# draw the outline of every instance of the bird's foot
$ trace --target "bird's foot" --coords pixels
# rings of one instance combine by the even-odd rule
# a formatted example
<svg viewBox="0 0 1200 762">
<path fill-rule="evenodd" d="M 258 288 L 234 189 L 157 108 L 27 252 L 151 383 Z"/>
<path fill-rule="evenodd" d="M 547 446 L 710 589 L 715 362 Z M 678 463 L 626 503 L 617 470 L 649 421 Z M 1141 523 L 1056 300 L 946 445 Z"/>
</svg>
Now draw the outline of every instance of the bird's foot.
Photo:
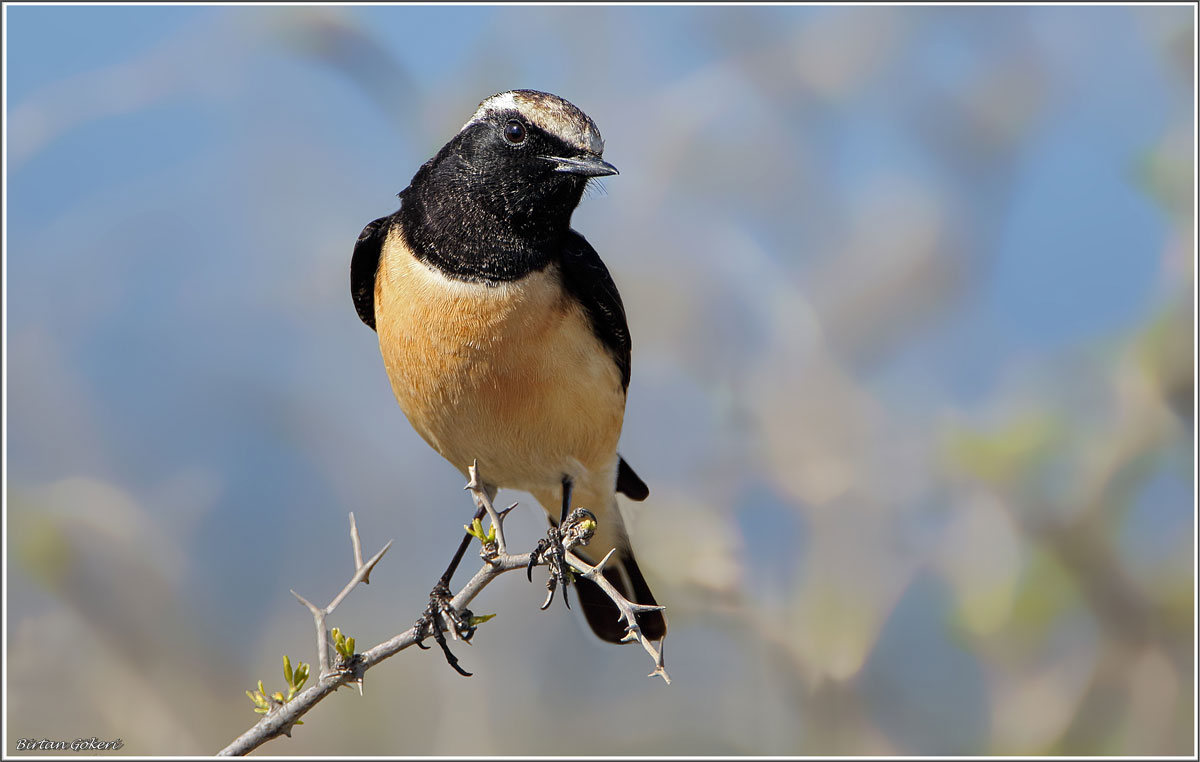
<svg viewBox="0 0 1200 762">
<path fill-rule="evenodd" d="M 550 527 L 546 537 L 539 540 L 531 554 L 529 565 L 527 569 L 527 578 L 532 582 L 532 570 L 535 565 L 546 564 L 550 571 L 547 583 L 548 596 L 540 608 L 545 611 L 552 603 L 557 588 L 561 584 L 563 588 L 563 599 L 566 606 L 570 608 L 567 587 L 571 581 L 570 572 L 565 559 L 565 552 L 558 527 Z"/>
<path fill-rule="evenodd" d="M 547 532 L 546 538 L 540 539 L 532 552 L 527 570 L 527 578 L 532 582 L 532 570 L 535 565 L 544 563 L 549 567 L 550 573 L 547 582 L 548 595 L 540 609 L 545 610 L 551 605 L 557 587 L 562 586 L 564 604 L 570 609 L 567 587 L 575 579 L 566 558 L 567 551 L 578 545 L 586 545 L 593 535 L 596 525 L 595 516 L 589 511 L 582 508 L 576 508 L 559 527 L 552 526 Z"/>
<path fill-rule="evenodd" d="M 476 628 L 472 621 L 474 616 L 470 610 L 464 609 L 462 613 L 457 612 L 451 604 L 452 597 L 446 582 L 439 581 L 430 593 L 429 605 L 415 625 L 418 637 L 416 643 L 419 648 L 427 651 L 429 647 L 423 644 L 425 638 L 432 636 L 443 652 L 448 664 L 462 676 L 469 677 L 473 675 L 461 667 L 457 658 L 450 650 L 444 630 L 449 632 L 452 638 L 469 644 Z"/>
</svg>

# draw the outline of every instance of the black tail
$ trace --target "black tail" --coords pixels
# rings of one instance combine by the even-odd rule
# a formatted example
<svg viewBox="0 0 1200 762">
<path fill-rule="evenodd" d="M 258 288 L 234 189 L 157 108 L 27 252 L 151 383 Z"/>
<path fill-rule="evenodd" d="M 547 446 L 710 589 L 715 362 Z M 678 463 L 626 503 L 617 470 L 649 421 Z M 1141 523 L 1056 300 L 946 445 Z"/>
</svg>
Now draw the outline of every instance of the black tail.
<svg viewBox="0 0 1200 762">
<path fill-rule="evenodd" d="M 576 588 L 587 622 L 596 635 L 605 641 L 619 643 L 626 634 L 626 624 L 619 619 L 619 611 L 611 599 L 594 583 L 578 577 Z M 658 605 L 630 551 L 618 551 L 605 567 L 604 576 L 627 600 L 644 605 Z M 637 614 L 637 622 L 644 636 L 652 640 L 659 640 L 666 635 L 666 620 L 661 611 Z M 625 583 L 625 575 L 633 589 L 631 594 Z"/>
</svg>

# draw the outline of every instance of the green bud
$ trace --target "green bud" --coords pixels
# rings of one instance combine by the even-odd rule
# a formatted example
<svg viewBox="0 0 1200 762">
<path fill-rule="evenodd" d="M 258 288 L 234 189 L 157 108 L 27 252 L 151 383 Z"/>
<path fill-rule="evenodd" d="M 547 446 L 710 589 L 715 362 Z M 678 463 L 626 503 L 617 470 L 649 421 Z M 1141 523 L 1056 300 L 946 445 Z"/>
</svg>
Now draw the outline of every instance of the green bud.
<svg viewBox="0 0 1200 762">
<path fill-rule="evenodd" d="M 293 669 L 289 657 L 285 654 L 283 657 L 283 665 L 285 680 L 289 685 L 293 684 Z"/>
<path fill-rule="evenodd" d="M 249 698 L 257 707 L 264 708 L 268 706 L 265 700 L 260 694 L 247 690 L 246 694 Z"/>
</svg>

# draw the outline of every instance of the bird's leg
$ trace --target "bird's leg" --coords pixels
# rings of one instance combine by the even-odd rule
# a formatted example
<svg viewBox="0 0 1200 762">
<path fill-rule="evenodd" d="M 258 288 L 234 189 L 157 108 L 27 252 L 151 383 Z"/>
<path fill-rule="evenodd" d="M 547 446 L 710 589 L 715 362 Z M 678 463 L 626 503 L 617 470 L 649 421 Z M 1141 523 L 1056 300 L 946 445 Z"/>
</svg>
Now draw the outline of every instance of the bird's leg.
<svg viewBox="0 0 1200 762">
<path fill-rule="evenodd" d="M 569 475 L 564 475 L 562 481 L 562 487 L 563 493 L 560 517 L 558 524 L 560 527 L 566 522 L 570 509 L 571 498 L 573 489 L 573 481 Z"/>
<path fill-rule="evenodd" d="M 418 635 L 417 645 L 422 649 L 429 649 L 422 642 L 427 637 L 432 636 L 443 651 L 447 661 L 459 674 L 469 677 L 472 673 L 467 672 L 459 666 L 458 660 L 450 650 L 443 629 L 448 630 L 453 638 L 469 643 L 476 628 L 471 624 L 472 614 L 468 609 L 459 614 L 451 604 L 452 597 L 449 586 L 452 577 L 474 537 L 468 533 L 464 537 L 449 565 L 431 591 L 428 606 L 415 625 Z M 481 520 L 486 512 L 481 506 L 476 513 L 473 520 Z"/>
<path fill-rule="evenodd" d="M 562 481 L 563 496 L 560 516 L 557 522 L 552 521 L 546 537 L 538 541 L 531 555 L 530 564 L 527 570 L 527 577 L 532 581 L 532 569 L 535 563 L 545 562 L 551 571 L 547 583 L 548 595 L 541 608 L 545 611 L 552 602 L 557 587 L 561 585 L 564 604 L 570 609 L 567 587 L 573 579 L 565 559 L 565 550 L 562 539 L 562 533 L 568 518 L 573 487 L 573 482 L 569 475 L 564 475 Z"/>
</svg>

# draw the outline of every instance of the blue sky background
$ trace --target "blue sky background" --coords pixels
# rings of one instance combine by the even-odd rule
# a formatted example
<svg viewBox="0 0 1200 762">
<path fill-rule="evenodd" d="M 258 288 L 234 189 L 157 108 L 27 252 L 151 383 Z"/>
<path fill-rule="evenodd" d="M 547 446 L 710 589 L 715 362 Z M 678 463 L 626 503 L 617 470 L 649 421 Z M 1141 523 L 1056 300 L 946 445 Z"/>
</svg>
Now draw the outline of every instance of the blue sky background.
<svg viewBox="0 0 1200 762">
<path fill-rule="evenodd" d="M 597 730 L 543 733 L 531 718 L 426 738 L 430 707 L 380 721 L 420 683 L 449 718 L 467 690 L 428 654 L 405 654 L 378 671 L 379 700 L 334 699 L 272 753 L 481 753 L 590 753 L 1184 753 L 1193 691 L 1187 599 L 1193 554 L 1194 51 L 1192 7 L 37 7 L 5 6 L 8 642 L 10 665 L 48 637 L 66 650 L 63 673 L 95 671 L 93 692 L 8 670 L 8 690 L 31 698 L 9 714 L 9 735 L 126 734 L 129 753 L 211 753 L 254 719 L 240 691 L 276 671 L 280 651 L 311 659 L 309 625 L 287 591 L 332 595 L 346 569 L 345 512 L 355 510 L 369 549 L 397 538 L 375 584 L 356 592 L 337 616 L 362 644 L 377 642 L 411 623 L 469 511 L 456 473 L 413 434 L 390 394 L 373 334 L 357 321 L 346 285 L 352 243 L 365 222 L 393 211 L 410 177 L 492 92 L 526 86 L 566 96 L 597 120 L 619 175 L 585 199 L 573 221 L 605 258 L 624 297 L 634 339 L 634 368 L 622 448 L 653 490 L 633 517 L 634 541 L 672 613 L 673 688 L 645 684 L 640 653 L 591 645 L 565 611 L 525 613 L 536 593 L 503 579 L 483 602 L 502 614 L 466 655 L 483 686 L 535 685 L 542 717 L 566 717 L 554 693 L 567 663 L 604 722 L 644 718 L 640 731 L 616 742 Z M 1109 586 L 1161 635 L 1128 643 L 1087 579 Z M 158 697 L 154 732 L 105 705 L 132 694 Z M 1099 527 L 1073 556 L 1046 527 L 1078 527 Z M 542 529 L 530 507 L 511 531 L 530 544 Z M 182 703 L 171 702 L 183 673 L 205 674 Z M 51 726 L 43 707 L 67 700 Z M 1057 645 L 1076 638 L 1086 659 Z M 1111 677 L 1112 658 L 1133 677 Z"/>
</svg>

